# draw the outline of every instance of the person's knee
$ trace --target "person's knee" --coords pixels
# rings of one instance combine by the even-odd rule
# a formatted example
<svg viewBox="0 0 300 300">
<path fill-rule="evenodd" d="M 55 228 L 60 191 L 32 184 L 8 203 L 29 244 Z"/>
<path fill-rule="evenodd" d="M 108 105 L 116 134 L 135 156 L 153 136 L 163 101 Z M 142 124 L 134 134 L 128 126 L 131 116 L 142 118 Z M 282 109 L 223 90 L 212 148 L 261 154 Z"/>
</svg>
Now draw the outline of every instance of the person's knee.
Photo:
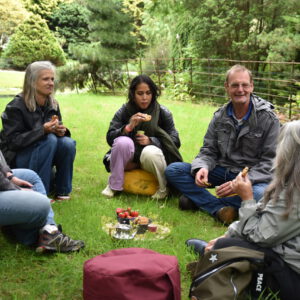
<svg viewBox="0 0 300 300">
<path fill-rule="evenodd" d="M 128 137 L 122 136 L 115 138 L 112 149 L 112 151 L 122 151 L 127 150 L 134 151 L 134 144 L 132 139 Z"/>
<path fill-rule="evenodd" d="M 264 183 L 260 184 L 257 184 L 253 185 L 253 196 L 256 201 L 258 201 L 263 197 L 265 189 L 267 188 L 268 184 Z"/>
<path fill-rule="evenodd" d="M 58 143 L 61 144 L 61 147 L 59 148 L 63 149 L 64 153 L 71 154 L 75 154 L 76 150 L 76 141 L 69 137 L 60 137 L 62 138 L 58 138 Z"/>
<path fill-rule="evenodd" d="M 31 183 L 31 179 L 39 179 L 39 178 L 38 174 L 34 171 L 30 169 L 22 168 L 18 168 L 16 169 L 12 169 L 14 175 L 19 178 L 25 180 L 30 181 Z"/>
<path fill-rule="evenodd" d="M 51 207 L 50 200 L 50 199 L 43 195 L 37 192 L 31 191 L 19 191 L 19 193 L 24 193 L 20 196 L 22 196 L 28 207 L 27 209 L 30 209 L 30 212 L 33 217 L 34 215 L 34 220 L 39 220 L 37 221 L 43 223 L 43 221 L 46 220 L 49 213 Z M 28 201 L 25 200 L 28 199 Z"/>
<path fill-rule="evenodd" d="M 49 134 L 45 137 L 47 138 L 41 143 L 48 144 L 46 145 L 52 148 L 56 148 L 57 146 L 57 138 L 55 134 Z"/>
<path fill-rule="evenodd" d="M 188 164 L 181 162 L 174 162 L 167 166 L 167 167 L 165 171 L 165 175 L 167 179 L 168 179 L 183 173 L 186 172 L 186 168 Z M 190 170 L 190 167 L 189 168 Z"/>
<path fill-rule="evenodd" d="M 141 164 L 147 163 L 148 162 L 159 161 L 164 160 L 164 156 L 162 150 L 155 146 L 151 145 L 150 146 L 146 146 L 141 153 L 140 160 Z"/>
</svg>

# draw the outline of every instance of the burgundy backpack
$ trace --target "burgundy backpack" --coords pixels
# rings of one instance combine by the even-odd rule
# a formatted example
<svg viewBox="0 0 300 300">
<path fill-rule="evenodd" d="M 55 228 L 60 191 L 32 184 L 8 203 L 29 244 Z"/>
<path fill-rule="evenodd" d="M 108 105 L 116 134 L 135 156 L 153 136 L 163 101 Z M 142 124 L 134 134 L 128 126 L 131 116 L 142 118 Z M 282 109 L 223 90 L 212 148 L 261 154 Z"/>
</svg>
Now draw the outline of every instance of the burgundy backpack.
<svg viewBox="0 0 300 300">
<path fill-rule="evenodd" d="M 164 255 L 148 249 L 140 248 L 124 248 L 111 251 L 88 260 L 84 264 L 83 289 L 83 294 L 84 300 L 176 300 L 180 300 L 181 296 L 180 281 L 180 275 L 177 258 L 174 256 Z"/>
</svg>

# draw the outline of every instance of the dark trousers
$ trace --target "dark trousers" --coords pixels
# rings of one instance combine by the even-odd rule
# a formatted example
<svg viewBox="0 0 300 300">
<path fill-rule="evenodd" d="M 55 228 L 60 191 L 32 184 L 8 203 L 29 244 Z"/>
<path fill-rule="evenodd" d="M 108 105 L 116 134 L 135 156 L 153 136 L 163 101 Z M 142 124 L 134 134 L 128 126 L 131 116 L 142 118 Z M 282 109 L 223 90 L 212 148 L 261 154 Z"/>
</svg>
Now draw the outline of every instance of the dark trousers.
<svg viewBox="0 0 300 300">
<path fill-rule="evenodd" d="M 271 248 L 264 248 L 257 245 L 241 239 L 235 238 L 222 238 L 217 241 L 214 246 L 214 249 L 219 249 L 228 247 L 233 246 L 237 246 L 263 252 L 265 253 L 266 260 L 270 260 L 271 268 L 272 272 L 267 273 L 267 285 L 274 293 L 278 292 L 278 296 L 279 296 L 281 300 L 300 300 L 300 274 L 299 274 L 293 270 L 282 260 L 278 254 L 274 252 Z M 266 271 L 269 270 L 267 266 Z"/>
</svg>

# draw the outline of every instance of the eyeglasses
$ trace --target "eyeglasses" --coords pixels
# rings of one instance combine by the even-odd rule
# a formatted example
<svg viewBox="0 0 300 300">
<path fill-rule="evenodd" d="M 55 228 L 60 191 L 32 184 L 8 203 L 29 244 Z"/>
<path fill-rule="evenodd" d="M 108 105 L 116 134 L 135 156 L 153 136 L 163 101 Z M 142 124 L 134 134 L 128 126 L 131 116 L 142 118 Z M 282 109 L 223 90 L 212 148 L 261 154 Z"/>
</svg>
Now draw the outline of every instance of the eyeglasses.
<svg viewBox="0 0 300 300">
<path fill-rule="evenodd" d="M 252 85 L 249 83 L 243 83 L 241 84 L 237 83 L 233 83 L 228 86 L 233 89 L 239 89 L 237 88 L 241 87 L 246 90 L 250 88 L 251 88 Z"/>
</svg>

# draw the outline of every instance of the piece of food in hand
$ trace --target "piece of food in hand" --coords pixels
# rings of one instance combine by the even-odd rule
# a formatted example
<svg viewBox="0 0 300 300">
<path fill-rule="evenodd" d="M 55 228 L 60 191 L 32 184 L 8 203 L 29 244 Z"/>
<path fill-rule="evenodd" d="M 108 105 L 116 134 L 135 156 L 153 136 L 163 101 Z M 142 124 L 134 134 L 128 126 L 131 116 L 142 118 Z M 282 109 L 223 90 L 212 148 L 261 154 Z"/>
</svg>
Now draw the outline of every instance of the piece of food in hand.
<svg viewBox="0 0 300 300">
<path fill-rule="evenodd" d="M 208 187 L 212 185 L 212 184 L 208 182 L 202 182 Z"/>
<path fill-rule="evenodd" d="M 152 118 L 152 116 L 148 114 L 143 114 L 142 117 L 143 117 L 143 121 L 146 122 L 150 121 Z"/>
<path fill-rule="evenodd" d="M 242 171 L 242 177 L 245 177 L 247 174 L 249 170 L 248 166 L 247 168 L 246 166 Z"/>
<path fill-rule="evenodd" d="M 51 120 L 51 121 L 55 121 L 58 120 L 58 116 L 56 115 L 52 115 Z"/>
<path fill-rule="evenodd" d="M 142 130 L 138 130 L 137 133 L 137 135 L 144 135 L 146 133 Z"/>
</svg>

